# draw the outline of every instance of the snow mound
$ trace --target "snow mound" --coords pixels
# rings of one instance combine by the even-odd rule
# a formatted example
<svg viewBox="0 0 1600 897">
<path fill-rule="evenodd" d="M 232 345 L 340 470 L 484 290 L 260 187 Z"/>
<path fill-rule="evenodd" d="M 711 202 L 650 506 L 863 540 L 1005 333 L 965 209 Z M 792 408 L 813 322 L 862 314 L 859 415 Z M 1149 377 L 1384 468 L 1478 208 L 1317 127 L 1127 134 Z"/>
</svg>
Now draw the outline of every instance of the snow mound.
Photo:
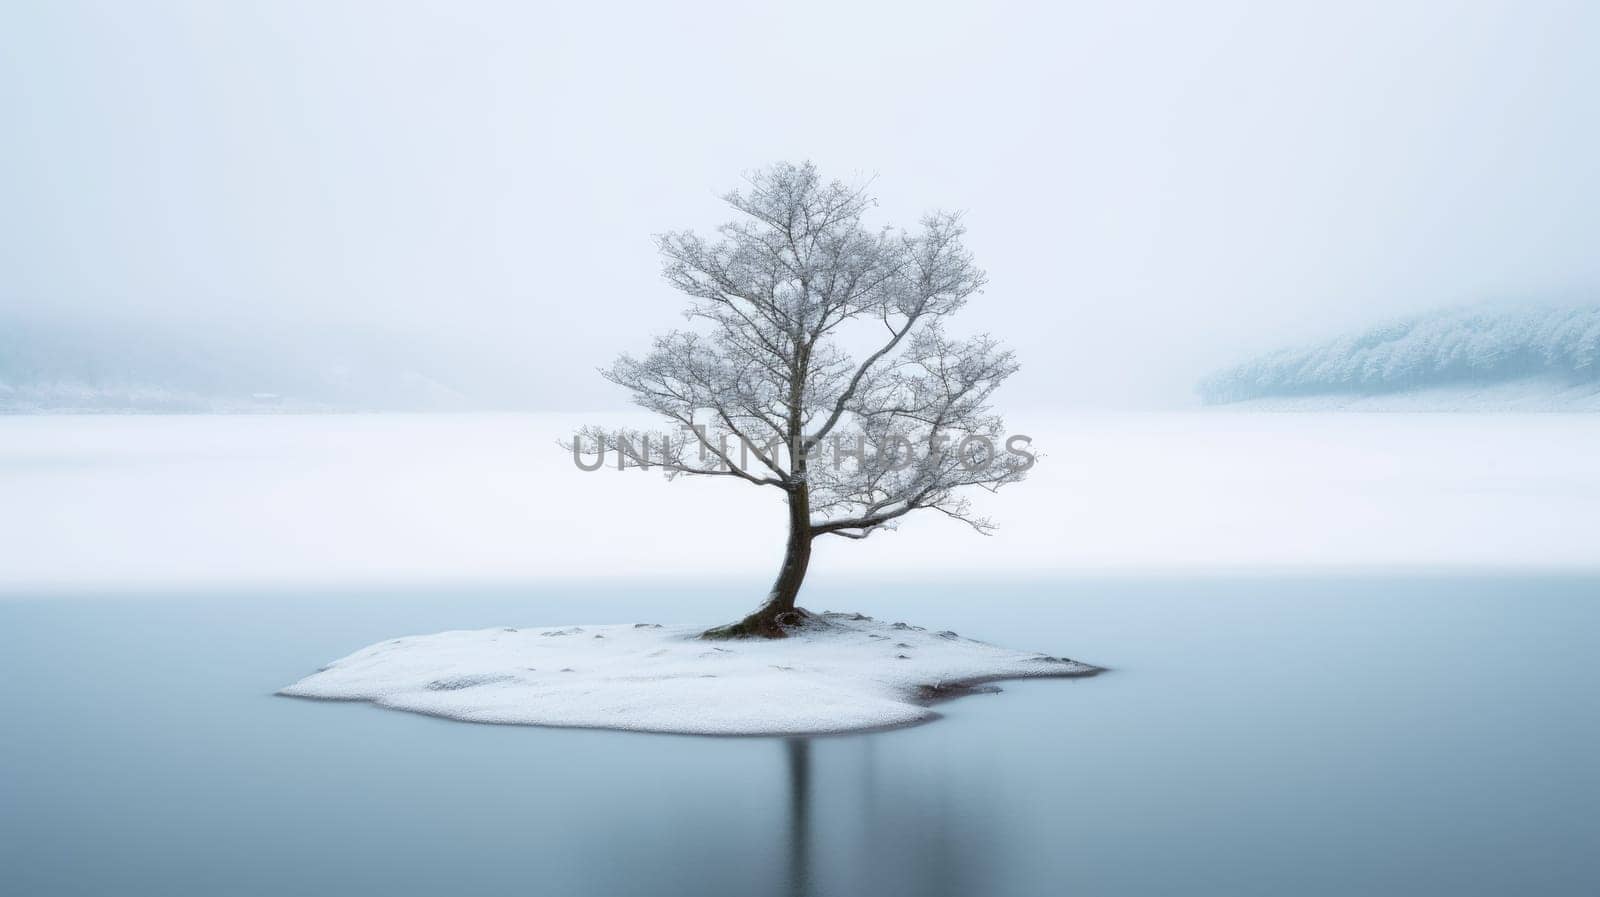
<svg viewBox="0 0 1600 897">
<path fill-rule="evenodd" d="M 1091 676 L 1101 668 L 1063 658 L 1004 649 L 957 635 L 857 615 L 828 613 L 785 640 L 701 641 L 702 626 L 644 624 L 457 631 L 395 639 L 364 648 L 283 689 L 279 694 L 304 698 L 369 701 L 380 706 L 470 722 L 596 728 L 703 735 L 790 735 L 847 732 L 908 725 L 935 718 L 929 702 L 972 692 L 980 684 L 1000 679 Z"/>
</svg>

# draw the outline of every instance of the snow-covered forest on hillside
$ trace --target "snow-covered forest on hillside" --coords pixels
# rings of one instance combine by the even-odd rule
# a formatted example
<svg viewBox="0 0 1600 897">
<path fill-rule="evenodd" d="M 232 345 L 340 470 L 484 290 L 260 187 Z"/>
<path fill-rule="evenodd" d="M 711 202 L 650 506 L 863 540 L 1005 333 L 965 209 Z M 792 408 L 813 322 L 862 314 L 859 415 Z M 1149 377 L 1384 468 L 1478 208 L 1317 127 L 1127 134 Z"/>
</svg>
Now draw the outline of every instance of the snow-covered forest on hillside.
<svg viewBox="0 0 1600 897">
<path fill-rule="evenodd" d="M 1276 351 L 1213 374 L 1199 383 L 1199 394 L 1208 405 L 1259 399 L 1342 395 L 1361 396 L 1392 394 L 1440 387 L 1455 388 L 1539 381 L 1553 390 L 1600 390 L 1600 305 L 1554 307 L 1456 309 L 1398 321 L 1308 347 Z"/>
</svg>

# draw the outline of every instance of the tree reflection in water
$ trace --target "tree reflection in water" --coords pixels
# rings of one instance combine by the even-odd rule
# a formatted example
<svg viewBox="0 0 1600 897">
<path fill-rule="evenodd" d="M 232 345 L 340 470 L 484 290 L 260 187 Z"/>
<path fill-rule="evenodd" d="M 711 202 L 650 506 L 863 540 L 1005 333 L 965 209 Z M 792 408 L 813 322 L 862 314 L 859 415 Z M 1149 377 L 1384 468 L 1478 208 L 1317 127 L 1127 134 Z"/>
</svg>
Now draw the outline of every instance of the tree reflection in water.
<svg viewBox="0 0 1600 897">
<path fill-rule="evenodd" d="M 811 738 L 791 738 L 785 740 L 789 785 L 789 862 L 788 873 L 789 893 L 795 897 L 807 897 L 811 892 L 811 872 L 809 855 L 811 802 L 810 785 L 811 763 Z"/>
<path fill-rule="evenodd" d="M 871 735 L 824 739 L 829 762 L 827 775 L 814 775 L 813 738 L 793 738 L 782 741 L 787 767 L 788 812 L 787 879 L 781 891 L 795 897 L 818 897 L 831 893 L 941 897 L 992 893 L 998 841 L 969 794 L 959 794 L 932 768 L 923 772 L 901 766 L 880 767 L 881 738 Z M 859 776 L 850 776 L 835 766 L 859 765 Z"/>
</svg>

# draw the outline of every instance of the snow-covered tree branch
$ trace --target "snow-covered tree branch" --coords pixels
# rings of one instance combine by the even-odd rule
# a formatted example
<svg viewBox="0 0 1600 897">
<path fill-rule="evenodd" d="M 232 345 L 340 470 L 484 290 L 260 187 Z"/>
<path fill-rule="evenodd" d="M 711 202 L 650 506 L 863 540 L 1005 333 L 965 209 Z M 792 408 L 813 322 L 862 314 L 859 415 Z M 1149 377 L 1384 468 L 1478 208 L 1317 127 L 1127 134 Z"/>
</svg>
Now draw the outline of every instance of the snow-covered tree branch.
<svg viewBox="0 0 1600 897">
<path fill-rule="evenodd" d="M 993 527 L 962 494 L 969 487 L 996 489 L 1022 479 L 1033 457 L 1006 445 L 1002 421 L 988 409 L 993 391 L 1017 369 L 1013 356 L 987 335 L 959 338 L 947 334 L 945 322 L 984 287 L 985 277 L 963 244 L 961 217 L 950 213 L 927 214 L 914 232 L 867 226 L 863 219 L 875 203 L 865 189 L 822 179 L 811 164 L 778 164 L 747 176 L 747 186 L 724 197 L 739 216 L 709 238 L 684 230 L 658 237 L 666 281 L 689 298 L 688 327 L 659 336 L 643 356 L 624 355 L 602 373 L 632 394 L 634 402 L 677 428 L 653 433 L 585 430 L 576 445 L 614 453 L 622 466 L 660 467 L 669 475 L 721 476 L 785 491 L 790 514 L 789 543 L 783 566 L 764 607 L 721 634 L 778 636 L 799 615 L 794 604 L 818 535 L 864 538 L 917 510 L 937 511 L 986 533 Z"/>
</svg>

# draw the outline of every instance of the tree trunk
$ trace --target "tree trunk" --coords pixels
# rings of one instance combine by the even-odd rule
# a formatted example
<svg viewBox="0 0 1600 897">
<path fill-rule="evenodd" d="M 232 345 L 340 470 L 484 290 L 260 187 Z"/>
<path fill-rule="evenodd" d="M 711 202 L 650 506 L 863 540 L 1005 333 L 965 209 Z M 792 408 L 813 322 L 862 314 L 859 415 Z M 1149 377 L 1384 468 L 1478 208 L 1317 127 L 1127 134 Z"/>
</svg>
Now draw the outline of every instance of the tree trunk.
<svg viewBox="0 0 1600 897">
<path fill-rule="evenodd" d="M 728 638 L 751 637 L 781 638 L 787 635 L 783 627 L 801 622 L 809 614 L 796 606 L 796 600 L 808 568 L 814 535 L 810 524 L 809 495 L 802 485 L 789 493 L 789 532 L 784 559 L 766 600 L 761 607 L 737 623 L 708 630 L 703 636 L 709 638 Z"/>
<path fill-rule="evenodd" d="M 791 495 L 790 506 L 789 534 L 783 563 L 771 589 L 764 609 L 771 609 L 774 614 L 795 610 L 797 597 L 807 571 L 812 547 L 808 502 L 804 495 Z"/>
</svg>

